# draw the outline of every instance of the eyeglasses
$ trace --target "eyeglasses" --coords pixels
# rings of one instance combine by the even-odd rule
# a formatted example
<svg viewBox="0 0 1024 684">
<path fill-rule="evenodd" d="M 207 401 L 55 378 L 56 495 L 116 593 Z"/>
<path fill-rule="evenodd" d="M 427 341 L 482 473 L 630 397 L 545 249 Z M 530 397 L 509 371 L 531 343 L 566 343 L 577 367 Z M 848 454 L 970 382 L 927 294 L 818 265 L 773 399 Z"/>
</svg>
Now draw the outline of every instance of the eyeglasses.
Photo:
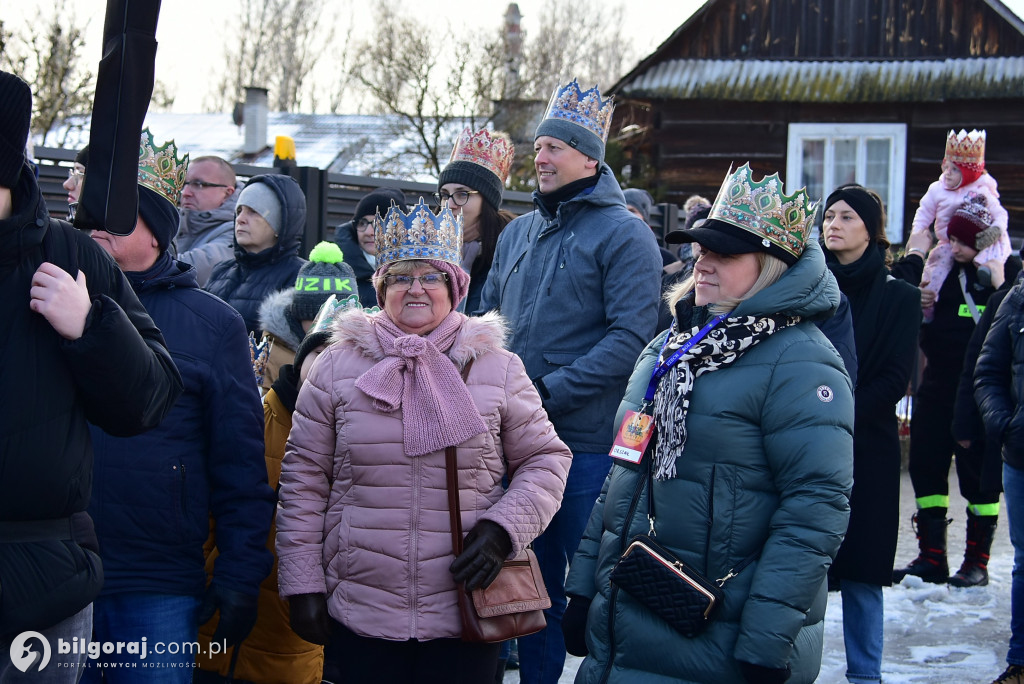
<svg viewBox="0 0 1024 684">
<path fill-rule="evenodd" d="M 439 206 L 442 206 L 452 199 L 456 206 L 463 206 L 468 202 L 470 195 L 479 194 L 479 191 L 459 190 L 453 193 L 449 193 L 445 191 L 435 192 L 433 195 Z"/>
<path fill-rule="evenodd" d="M 69 169 L 68 174 L 68 179 L 71 180 L 77 184 L 81 182 L 85 175 L 85 171 L 80 171 L 76 169 Z"/>
<path fill-rule="evenodd" d="M 418 276 L 398 275 L 386 275 L 384 278 L 387 287 L 399 291 L 408 291 L 412 286 L 414 281 L 418 281 L 424 290 L 435 290 L 444 286 L 447 280 L 447 273 L 435 272 Z"/>
<path fill-rule="evenodd" d="M 374 221 L 365 218 L 361 218 L 356 224 L 356 229 L 360 232 L 364 232 L 368 230 L 372 230 L 374 225 Z"/>
<path fill-rule="evenodd" d="M 190 187 L 194 191 L 196 191 L 208 188 L 225 188 L 230 186 L 198 180 L 191 180 L 189 181 L 185 181 L 184 186 Z"/>
</svg>

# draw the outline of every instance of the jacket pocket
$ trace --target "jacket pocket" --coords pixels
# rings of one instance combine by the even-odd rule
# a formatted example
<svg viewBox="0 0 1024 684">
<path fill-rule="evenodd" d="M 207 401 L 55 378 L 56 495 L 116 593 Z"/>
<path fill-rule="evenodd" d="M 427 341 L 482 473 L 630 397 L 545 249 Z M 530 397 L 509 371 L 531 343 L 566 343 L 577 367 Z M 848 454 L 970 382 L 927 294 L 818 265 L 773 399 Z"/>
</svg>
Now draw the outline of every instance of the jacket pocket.
<svg viewBox="0 0 1024 684">
<path fill-rule="evenodd" d="M 584 354 L 580 352 L 568 352 L 546 351 L 541 353 L 545 361 L 550 365 L 557 368 L 570 365 Z"/>
</svg>

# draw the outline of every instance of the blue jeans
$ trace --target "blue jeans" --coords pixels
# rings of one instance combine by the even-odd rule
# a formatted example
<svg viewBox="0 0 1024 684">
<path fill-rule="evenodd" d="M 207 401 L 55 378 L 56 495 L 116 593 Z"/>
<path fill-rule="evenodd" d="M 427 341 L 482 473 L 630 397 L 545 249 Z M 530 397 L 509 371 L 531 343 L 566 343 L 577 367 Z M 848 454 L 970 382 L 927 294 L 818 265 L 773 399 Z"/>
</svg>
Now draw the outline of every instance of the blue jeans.
<svg viewBox="0 0 1024 684">
<path fill-rule="evenodd" d="M 50 652 L 50 661 L 43 666 L 41 658 L 45 657 L 45 647 L 41 644 L 38 636 L 22 638 L 23 633 L 14 637 L 14 641 L 19 641 L 20 645 L 15 647 L 20 659 L 28 648 L 39 655 L 35 662 L 30 661 L 24 665 L 24 672 L 13 664 L 11 659 L 13 642 L 0 642 L 0 684 L 11 684 L 25 682 L 36 684 L 75 684 L 81 678 L 87 657 L 84 653 L 61 653 L 59 641 L 66 645 L 77 643 L 90 637 L 92 626 L 93 607 L 91 603 L 78 613 L 51 627 L 36 633 L 43 637 L 49 646 Z"/>
<path fill-rule="evenodd" d="M 556 684 L 564 667 L 566 652 L 561 627 L 561 620 L 567 604 L 564 587 L 567 568 L 578 546 L 611 465 L 611 457 L 606 453 L 575 453 L 560 508 L 545 531 L 535 540 L 533 545 L 552 604 L 551 608 L 545 611 L 547 627 L 539 633 L 518 639 L 520 667 L 520 680 L 522 684 Z"/>
<path fill-rule="evenodd" d="M 883 645 L 883 592 L 881 586 L 842 579 L 840 585 L 843 607 L 843 623 L 847 665 L 847 678 L 851 683 L 880 682 Z"/>
<path fill-rule="evenodd" d="M 1024 665 L 1024 470 L 1018 469 L 1003 463 L 1003 483 L 1005 507 L 1010 540 L 1014 550 L 1014 563 L 1012 571 L 1011 594 L 1011 616 L 1010 625 L 1011 633 L 1007 661 L 1010 665 Z"/>
<path fill-rule="evenodd" d="M 129 684 L 143 680 L 149 684 L 190 684 L 195 666 L 196 652 L 191 644 L 196 642 L 198 631 L 197 622 L 199 599 L 191 596 L 138 592 L 128 592 L 98 597 L 94 603 L 94 613 L 92 641 L 100 644 L 121 642 L 138 643 L 145 637 L 145 653 L 127 653 L 123 648 L 121 653 L 99 653 L 96 659 L 91 658 L 82 681 L 86 684 L 94 684 L 101 681 L 103 675 L 107 684 Z"/>
</svg>

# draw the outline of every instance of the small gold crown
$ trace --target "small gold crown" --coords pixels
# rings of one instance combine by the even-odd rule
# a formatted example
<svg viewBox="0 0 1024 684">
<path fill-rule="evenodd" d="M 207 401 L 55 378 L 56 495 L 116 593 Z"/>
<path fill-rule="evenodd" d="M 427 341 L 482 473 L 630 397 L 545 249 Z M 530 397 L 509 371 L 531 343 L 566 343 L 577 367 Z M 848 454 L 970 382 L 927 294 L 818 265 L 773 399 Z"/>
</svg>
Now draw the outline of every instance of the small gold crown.
<svg viewBox="0 0 1024 684">
<path fill-rule="evenodd" d="M 408 214 L 392 203 L 383 219 L 378 212 L 374 223 L 377 264 L 378 268 L 393 262 L 422 259 L 439 260 L 461 266 L 462 232 L 462 216 L 455 217 L 446 203 L 435 216 L 422 197 L 416 205 L 412 206 Z"/>
<path fill-rule="evenodd" d="M 984 163 L 986 140 L 986 130 L 973 130 L 969 133 L 962 129 L 957 133 L 951 129 L 947 137 L 944 158 L 954 163 L 975 165 L 983 167 Z"/>
<path fill-rule="evenodd" d="M 474 163 L 485 168 L 496 176 L 504 183 L 508 176 L 514 157 L 514 146 L 508 135 L 503 132 L 497 132 L 491 133 L 485 129 L 474 133 L 468 126 L 462 132 L 456 141 L 451 155 L 450 162 L 463 161 Z"/>
<path fill-rule="evenodd" d="M 610 130 L 614 108 L 613 96 L 603 100 L 597 86 L 582 92 L 576 79 L 566 85 L 557 87 L 551 97 L 544 119 L 560 119 L 572 122 L 596 134 L 606 144 Z"/>
<path fill-rule="evenodd" d="M 810 201 L 805 188 L 801 188 L 791 195 L 782 194 L 783 184 L 777 172 L 758 181 L 753 181 L 748 162 L 733 172 L 731 168 L 711 209 L 708 219 L 716 219 L 743 229 L 761 238 L 762 243 L 766 248 L 773 244 L 795 257 L 800 256 L 811 233 L 817 204 Z"/>
<path fill-rule="evenodd" d="M 185 181 L 189 159 L 187 152 L 181 159 L 177 157 L 177 148 L 173 140 L 167 142 L 162 146 L 156 146 L 151 131 L 147 128 L 142 131 L 139 154 L 138 184 L 154 191 L 177 206 Z"/>
</svg>

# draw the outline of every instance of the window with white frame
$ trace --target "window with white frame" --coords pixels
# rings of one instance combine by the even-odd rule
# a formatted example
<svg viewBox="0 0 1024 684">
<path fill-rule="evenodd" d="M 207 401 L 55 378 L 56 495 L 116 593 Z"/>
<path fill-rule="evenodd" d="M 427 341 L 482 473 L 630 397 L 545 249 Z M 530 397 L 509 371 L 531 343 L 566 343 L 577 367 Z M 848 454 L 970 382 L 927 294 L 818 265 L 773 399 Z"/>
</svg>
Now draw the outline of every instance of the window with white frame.
<svg viewBox="0 0 1024 684">
<path fill-rule="evenodd" d="M 812 200 L 824 199 L 838 186 L 847 183 L 858 183 L 877 192 L 885 204 L 887 219 L 886 233 L 891 243 L 903 242 L 903 218 L 905 186 L 906 124 L 837 124 L 797 123 L 789 125 L 786 180 L 786 192 L 805 186 Z"/>
</svg>

